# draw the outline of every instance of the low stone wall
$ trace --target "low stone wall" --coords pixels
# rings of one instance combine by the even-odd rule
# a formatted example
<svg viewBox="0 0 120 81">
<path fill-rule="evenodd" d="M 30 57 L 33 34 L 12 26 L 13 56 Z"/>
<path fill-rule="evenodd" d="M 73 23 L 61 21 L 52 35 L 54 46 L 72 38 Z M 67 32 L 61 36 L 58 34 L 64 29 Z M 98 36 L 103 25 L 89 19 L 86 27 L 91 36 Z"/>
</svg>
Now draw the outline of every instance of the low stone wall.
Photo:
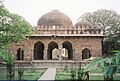
<svg viewBox="0 0 120 81">
<path fill-rule="evenodd" d="M 19 61 L 15 62 L 15 64 L 16 66 L 21 63 L 25 66 L 23 67 L 27 67 L 40 68 L 46 68 L 53 67 L 60 68 L 64 68 L 66 65 L 68 68 L 72 67 L 76 67 L 76 68 L 80 66 L 80 63 L 82 67 L 85 66 L 85 65 L 90 63 L 92 61 L 80 61 L 66 60 L 68 61 L 64 60 L 63 61 L 55 60 L 46 60 L 48 61 L 42 60 L 35 60 L 33 61 Z"/>
<path fill-rule="evenodd" d="M 0 62 L 0 67 L 5 67 L 7 65 L 3 62 Z"/>
<path fill-rule="evenodd" d="M 77 68 L 81 66 L 82 67 L 86 65 L 87 64 L 91 63 L 91 61 L 80 61 L 66 60 L 68 61 L 64 60 L 63 61 L 55 60 L 46 60 L 48 61 L 42 60 L 36 60 L 32 61 L 17 61 L 14 63 L 16 68 L 17 66 L 18 68 L 19 64 L 23 64 L 21 65 L 25 68 L 32 68 L 30 67 L 35 68 L 47 68 L 51 67 L 62 68 L 68 67 L 69 68 L 74 67 L 72 68 Z"/>
</svg>

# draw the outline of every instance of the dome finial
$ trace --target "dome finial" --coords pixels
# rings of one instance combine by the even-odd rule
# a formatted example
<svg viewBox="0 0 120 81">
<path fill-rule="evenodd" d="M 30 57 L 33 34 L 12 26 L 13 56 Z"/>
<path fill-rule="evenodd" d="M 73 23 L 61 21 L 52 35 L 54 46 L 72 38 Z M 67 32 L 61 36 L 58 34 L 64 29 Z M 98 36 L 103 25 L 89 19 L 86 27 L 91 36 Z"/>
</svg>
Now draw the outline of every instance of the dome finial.
<svg viewBox="0 0 120 81">
<path fill-rule="evenodd" d="M 54 10 L 51 11 L 60 11 L 56 9 Z"/>
</svg>

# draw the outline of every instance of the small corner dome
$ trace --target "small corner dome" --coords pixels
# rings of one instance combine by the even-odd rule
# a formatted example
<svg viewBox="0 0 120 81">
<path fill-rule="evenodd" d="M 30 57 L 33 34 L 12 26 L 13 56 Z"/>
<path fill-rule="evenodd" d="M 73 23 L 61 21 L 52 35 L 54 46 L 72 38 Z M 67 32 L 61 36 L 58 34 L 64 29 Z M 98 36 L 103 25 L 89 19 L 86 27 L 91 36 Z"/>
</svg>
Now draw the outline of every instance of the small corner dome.
<svg viewBox="0 0 120 81">
<path fill-rule="evenodd" d="M 51 26 L 56 25 L 54 26 L 58 25 L 62 25 L 68 28 L 68 27 L 72 27 L 73 25 L 71 19 L 66 15 L 58 10 L 54 10 L 52 11 L 47 13 L 41 17 L 39 19 L 37 25 L 38 27 L 44 25 Z"/>
<path fill-rule="evenodd" d="M 94 29 L 100 29 L 102 28 L 98 25 L 94 25 Z"/>
<path fill-rule="evenodd" d="M 88 29 L 93 27 L 91 23 L 87 21 L 82 20 L 78 22 L 77 22 L 74 27 L 83 27 L 88 28 Z"/>
</svg>

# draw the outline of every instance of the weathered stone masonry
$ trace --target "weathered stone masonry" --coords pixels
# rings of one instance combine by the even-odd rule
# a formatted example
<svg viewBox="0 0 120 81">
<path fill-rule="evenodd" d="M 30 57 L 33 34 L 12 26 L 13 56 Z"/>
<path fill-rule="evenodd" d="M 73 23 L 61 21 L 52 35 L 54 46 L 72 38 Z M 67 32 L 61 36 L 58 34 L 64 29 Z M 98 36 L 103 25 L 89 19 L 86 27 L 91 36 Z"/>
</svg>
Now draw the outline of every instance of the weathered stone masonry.
<svg viewBox="0 0 120 81">
<path fill-rule="evenodd" d="M 104 36 L 99 26 L 95 25 L 93 25 L 87 21 L 81 21 L 77 22 L 73 27 L 72 22 L 65 14 L 64 14 L 57 10 L 54 10 L 42 16 L 38 21 L 37 27 L 33 27 L 38 31 L 34 34 L 29 36 L 28 39 L 25 40 L 19 43 L 12 43 L 10 49 L 13 53 L 14 55 L 15 53 L 16 60 L 24 60 L 28 61 L 32 60 L 61 60 L 61 57 L 68 60 L 75 60 L 79 61 L 90 58 L 91 57 L 98 57 L 102 56 L 102 45 L 101 43 Z M 54 58 L 53 55 L 53 51 L 55 48 L 58 49 L 58 54 L 55 54 L 57 59 Z M 67 51 L 66 56 L 62 55 L 62 50 L 64 47 Z"/>
</svg>

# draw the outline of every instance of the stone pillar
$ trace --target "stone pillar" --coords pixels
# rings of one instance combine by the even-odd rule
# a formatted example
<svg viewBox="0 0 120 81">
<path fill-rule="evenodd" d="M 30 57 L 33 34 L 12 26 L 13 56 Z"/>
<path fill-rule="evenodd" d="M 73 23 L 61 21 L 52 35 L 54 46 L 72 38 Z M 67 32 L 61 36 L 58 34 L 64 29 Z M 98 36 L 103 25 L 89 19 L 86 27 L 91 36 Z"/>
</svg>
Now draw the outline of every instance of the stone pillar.
<svg viewBox="0 0 120 81">
<path fill-rule="evenodd" d="M 59 48 L 59 60 L 62 60 L 62 44 L 59 44 L 58 48 L 59 46 L 58 50 Z"/>
<path fill-rule="evenodd" d="M 76 34 L 76 30 L 74 30 L 73 33 Z"/>
<path fill-rule="evenodd" d="M 25 43 L 25 48 L 24 46 L 25 52 L 24 54 L 26 54 L 26 58 L 29 62 L 30 61 L 34 60 L 34 42 L 30 39 L 29 38 L 28 42 Z"/>
<path fill-rule="evenodd" d="M 31 51 L 31 59 L 29 60 L 34 60 L 34 49 L 33 48 L 29 51 Z"/>
<path fill-rule="evenodd" d="M 48 42 L 46 41 L 44 41 L 44 53 L 43 57 L 44 55 L 43 59 L 46 60 L 48 59 L 48 53 L 47 55 L 48 47 Z"/>
<path fill-rule="evenodd" d="M 44 50 L 44 55 L 43 59 L 46 60 L 47 60 L 47 49 Z"/>
<path fill-rule="evenodd" d="M 73 50 L 73 54 L 70 56 L 74 59 L 71 60 L 75 60 L 75 49 L 71 49 Z"/>
<path fill-rule="evenodd" d="M 78 60 L 82 61 L 82 49 L 80 52 L 80 59 Z"/>
<path fill-rule="evenodd" d="M 59 59 L 61 62 L 62 58 L 62 49 L 59 49 Z"/>
</svg>

